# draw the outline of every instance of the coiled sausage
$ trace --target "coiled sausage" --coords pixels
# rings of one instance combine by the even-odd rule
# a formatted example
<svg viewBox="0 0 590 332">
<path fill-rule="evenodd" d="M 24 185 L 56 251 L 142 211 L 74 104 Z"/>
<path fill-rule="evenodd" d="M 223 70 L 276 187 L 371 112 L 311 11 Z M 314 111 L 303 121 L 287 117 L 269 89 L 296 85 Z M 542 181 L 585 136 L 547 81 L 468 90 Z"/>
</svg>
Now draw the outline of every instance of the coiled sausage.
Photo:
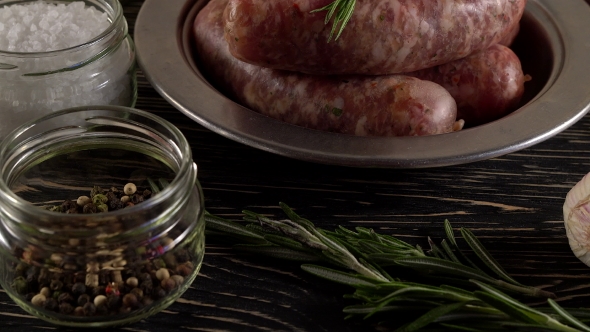
<svg viewBox="0 0 590 332">
<path fill-rule="evenodd" d="M 334 0 L 230 0 L 224 14 L 225 36 L 232 54 L 243 61 L 266 67 L 316 74 L 365 74 L 376 75 L 408 72 L 431 67 L 456 60 L 500 42 L 514 27 L 521 18 L 527 0 L 358 0 L 351 19 L 338 39 L 328 42 L 332 24 L 324 24 L 326 12 L 310 12 L 329 4 Z"/>
<path fill-rule="evenodd" d="M 517 55 L 508 47 L 496 44 L 483 51 L 475 53 L 465 58 L 430 68 L 406 74 L 425 80 L 429 80 L 441 85 L 450 92 L 457 104 L 458 111 L 457 118 L 464 119 L 466 126 L 475 126 L 495 120 L 516 109 L 524 93 L 524 84 L 527 79 L 522 70 L 521 63 Z"/>
<path fill-rule="evenodd" d="M 212 0 L 200 11 L 195 20 L 194 27 L 197 51 L 202 69 L 213 84 L 242 104 L 271 117 L 293 124 L 310 128 L 347 134 L 365 136 L 398 136 L 439 134 L 449 132 L 461 127 L 461 122 L 456 123 L 456 103 L 447 91 L 439 85 L 407 76 L 395 75 L 379 77 L 324 77 L 269 69 L 248 64 L 236 59 L 231 55 L 223 38 L 223 25 L 222 14 L 228 0 Z"/>
</svg>

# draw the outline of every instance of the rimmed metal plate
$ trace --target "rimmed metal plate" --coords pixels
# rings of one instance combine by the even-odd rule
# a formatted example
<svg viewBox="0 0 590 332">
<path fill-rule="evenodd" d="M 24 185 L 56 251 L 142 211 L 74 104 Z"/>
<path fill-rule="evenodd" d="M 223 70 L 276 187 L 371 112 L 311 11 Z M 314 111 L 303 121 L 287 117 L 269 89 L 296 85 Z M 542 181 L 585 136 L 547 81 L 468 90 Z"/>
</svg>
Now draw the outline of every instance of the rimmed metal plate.
<svg viewBox="0 0 590 332">
<path fill-rule="evenodd" d="M 529 0 L 522 22 L 521 32 L 514 46 L 521 59 L 525 72 L 532 76 L 532 81 L 527 83 L 527 93 L 523 105 L 516 111 L 494 122 L 452 133 L 425 137 L 358 137 L 312 130 L 283 123 L 243 107 L 227 98 L 210 85 L 198 70 L 199 63 L 194 63 L 190 43 L 190 32 L 194 16 L 208 0 L 146 0 L 138 16 L 135 27 L 135 38 L 139 64 L 149 81 L 158 92 L 176 108 L 198 123 L 219 134 L 252 147 L 293 158 L 320 163 L 361 167 L 418 168 L 454 165 L 482 160 L 510 153 L 533 145 L 549 138 L 569 127 L 587 113 L 590 108 L 590 38 L 587 33 L 590 29 L 590 7 L 582 0 L 557 1 L 553 0 Z"/>
</svg>

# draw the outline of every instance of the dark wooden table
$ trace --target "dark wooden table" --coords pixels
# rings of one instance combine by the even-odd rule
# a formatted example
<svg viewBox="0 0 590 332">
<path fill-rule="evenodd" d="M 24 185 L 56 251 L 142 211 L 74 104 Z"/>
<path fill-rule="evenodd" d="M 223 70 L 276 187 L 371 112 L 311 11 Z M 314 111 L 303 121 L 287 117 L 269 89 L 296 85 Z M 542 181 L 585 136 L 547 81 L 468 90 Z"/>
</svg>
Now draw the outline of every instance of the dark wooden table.
<svg viewBox="0 0 590 332">
<path fill-rule="evenodd" d="M 444 236 L 442 225 L 446 218 L 456 227 L 469 227 L 513 277 L 528 284 L 545 287 L 554 292 L 565 305 L 585 306 L 590 296 L 590 268 L 579 261 L 570 250 L 563 225 L 562 206 L 568 190 L 590 170 L 590 115 L 559 135 L 530 148 L 498 158 L 459 166 L 419 170 L 362 169 L 313 164 L 290 159 L 254 149 L 227 139 L 200 126 L 178 111 L 157 94 L 140 72 L 139 77 L 139 97 L 136 107 L 159 115 L 177 125 L 191 142 L 194 159 L 199 167 L 199 179 L 203 186 L 208 212 L 239 221 L 243 208 L 283 218 L 278 202 L 285 201 L 300 214 L 326 229 L 333 229 L 339 225 L 350 227 L 361 226 L 374 228 L 378 232 L 392 234 L 410 243 L 428 247 L 427 236 L 440 240 Z M 206 331 L 345 331 L 370 330 L 369 327 L 345 322 L 342 308 L 349 303 L 342 297 L 352 289 L 321 280 L 300 270 L 299 265 L 237 253 L 227 245 L 208 242 L 202 270 L 193 285 L 180 300 L 161 313 L 122 329 L 133 331 L 172 331 L 183 330 Z M 0 295 L 0 328 L 4 331 L 26 331 L 56 328 L 29 315 L 17 307 L 3 291 Z M 142 1 L 126 1 L 125 10 L 131 31 Z"/>
</svg>

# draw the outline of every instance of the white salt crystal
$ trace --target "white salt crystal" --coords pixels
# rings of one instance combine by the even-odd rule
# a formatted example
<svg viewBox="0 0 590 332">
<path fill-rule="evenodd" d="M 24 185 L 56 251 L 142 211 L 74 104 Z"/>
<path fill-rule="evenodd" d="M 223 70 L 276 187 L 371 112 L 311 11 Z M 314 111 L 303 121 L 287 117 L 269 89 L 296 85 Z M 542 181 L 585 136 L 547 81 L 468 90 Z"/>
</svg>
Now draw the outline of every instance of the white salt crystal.
<svg viewBox="0 0 590 332">
<path fill-rule="evenodd" d="M 0 34 L 0 51 L 23 52 L 36 52 L 51 51 L 68 48 L 82 44 L 101 34 L 110 24 L 107 14 L 102 12 L 91 6 L 85 6 L 84 1 L 74 1 L 67 4 L 56 4 L 43 1 L 36 1 L 20 5 L 18 4 L 0 7 L 0 19 L 3 23 L 1 31 L 8 27 L 9 34 Z M 37 41 L 38 48 L 30 49 L 33 41 Z M 49 32 L 49 36 L 41 34 L 42 30 Z M 17 25 L 19 29 L 14 29 Z"/>
<path fill-rule="evenodd" d="M 133 99 L 134 76 L 130 69 L 133 59 L 132 44 L 125 41 L 119 44 L 108 44 L 110 53 L 103 57 L 89 61 L 106 48 L 105 42 L 95 43 L 72 51 L 67 49 L 86 43 L 104 32 L 111 24 L 108 14 L 79 1 L 58 4 L 45 1 L 32 1 L 25 4 L 0 5 L 0 62 L 17 68 L 8 70 L 0 70 L 0 140 L 16 127 L 34 118 L 65 108 L 86 105 L 120 105 L 131 106 Z M 34 53 L 65 50 L 55 54 L 32 55 L 12 55 L 1 51 L 25 53 Z M 82 67 L 70 70 L 74 66 L 85 63 Z"/>
</svg>

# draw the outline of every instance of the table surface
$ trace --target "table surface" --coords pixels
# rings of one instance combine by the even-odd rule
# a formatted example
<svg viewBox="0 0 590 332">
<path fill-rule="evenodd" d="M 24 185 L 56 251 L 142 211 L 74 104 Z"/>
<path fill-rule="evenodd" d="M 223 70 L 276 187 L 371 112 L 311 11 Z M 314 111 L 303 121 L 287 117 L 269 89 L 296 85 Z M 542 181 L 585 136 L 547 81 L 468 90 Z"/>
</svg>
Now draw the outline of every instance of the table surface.
<svg viewBox="0 0 590 332">
<path fill-rule="evenodd" d="M 391 234 L 410 243 L 428 247 L 427 238 L 443 239 L 443 221 L 448 218 L 455 228 L 468 227 L 475 233 L 507 271 L 519 281 L 555 292 L 564 305 L 583 306 L 590 296 L 590 268 L 579 261 L 570 250 L 563 223 L 562 210 L 565 196 L 571 187 L 590 170 L 590 115 L 559 135 L 530 148 L 494 159 L 458 166 L 422 170 L 360 169 L 307 163 L 257 150 L 225 138 L 202 127 L 175 109 L 152 88 L 140 71 L 138 76 L 139 96 L 136 107 L 161 116 L 179 127 L 191 143 L 194 159 L 199 167 L 199 178 L 204 190 L 206 207 L 211 213 L 234 220 L 241 220 L 241 210 L 247 209 L 283 218 L 277 203 L 285 202 L 322 228 L 333 229 L 339 225 L 351 228 L 358 226 L 374 228 L 377 232 Z M 121 329 L 135 331 L 175 331 L 179 330 L 212 331 L 280 331 L 348 331 L 367 330 L 367 326 L 345 322 L 342 308 L 350 303 L 342 297 L 353 289 L 323 281 L 300 270 L 299 265 L 237 253 L 228 245 L 208 241 L 202 270 L 191 288 L 175 303 L 161 313 Z M 31 316 L 15 305 L 5 293 L 0 292 L 0 327 L 4 331 L 45 330 L 56 328 Z M 142 1 L 125 1 L 125 11 L 131 32 Z"/>
</svg>

